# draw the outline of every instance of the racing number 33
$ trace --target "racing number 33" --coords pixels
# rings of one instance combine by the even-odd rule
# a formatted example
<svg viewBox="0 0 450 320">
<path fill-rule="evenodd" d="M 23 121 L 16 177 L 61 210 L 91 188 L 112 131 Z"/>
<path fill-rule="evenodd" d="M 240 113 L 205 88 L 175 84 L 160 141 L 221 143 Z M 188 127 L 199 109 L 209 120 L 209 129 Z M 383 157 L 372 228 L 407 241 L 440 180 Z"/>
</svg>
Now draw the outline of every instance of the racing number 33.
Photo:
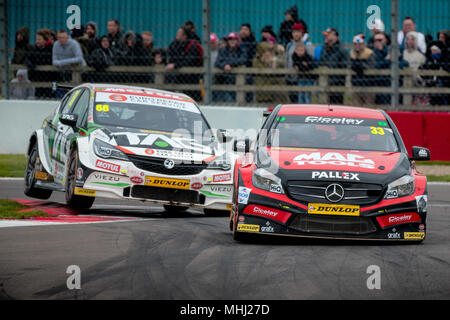
<svg viewBox="0 0 450 320">
<path fill-rule="evenodd" d="M 384 134 L 384 129 L 380 127 L 370 127 L 371 133 L 375 135 L 384 135 L 385 133 Z"/>
</svg>

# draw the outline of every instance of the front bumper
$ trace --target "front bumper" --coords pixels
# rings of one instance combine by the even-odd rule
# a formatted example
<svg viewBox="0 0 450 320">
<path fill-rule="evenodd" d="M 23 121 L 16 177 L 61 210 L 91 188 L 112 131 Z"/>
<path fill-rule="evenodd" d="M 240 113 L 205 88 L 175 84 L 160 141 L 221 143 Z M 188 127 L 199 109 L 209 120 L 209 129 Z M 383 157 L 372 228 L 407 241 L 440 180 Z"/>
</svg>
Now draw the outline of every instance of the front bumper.
<svg viewBox="0 0 450 320">
<path fill-rule="evenodd" d="M 200 174 L 188 176 L 172 176 L 157 174 L 139 169 L 130 164 L 126 166 L 122 164 L 120 167 L 122 171 L 117 173 L 94 170 L 81 165 L 81 170 L 76 183 L 77 188 L 76 193 L 83 195 L 104 198 L 127 200 L 144 201 L 157 204 L 166 204 L 198 208 L 204 208 L 220 210 L 231 210 L 232 188 L 233 190 L 231 173 L 218 170 L 203 170 Z M 214 182 L 217 177 L 223 177 L 219 183 Z M 229 175 L 229 179 L 223 179 L 224 175 Z"/>
<path fill-rule="evenodd" d="M 412 200 L 406 198 L 404 202 L 399 202 L 389 205 L 383 205 L 382 201 L 379 205 L 367 207 L 361 207 L 358 215 L 326 214 L 313 214 L 308 212 L 308 205 L 291 201 L 287 202 L 279 199 L 276 195 L 272 197 L 255 193 L 251 193 L 248 198 L 248 202 L 244 204 L 238 204 L 235 212 L 235 232 L 255 233 L 269 235 L 287 236 L 311 238 L 325 238 L 358 240 L 356 239 L 398 241 L 421 241 L 425 238 L 426 230 L 426 206 L 419 205 L 420 201 L 427 201 L 426 195 L 414 196 Z"/>
</svg>

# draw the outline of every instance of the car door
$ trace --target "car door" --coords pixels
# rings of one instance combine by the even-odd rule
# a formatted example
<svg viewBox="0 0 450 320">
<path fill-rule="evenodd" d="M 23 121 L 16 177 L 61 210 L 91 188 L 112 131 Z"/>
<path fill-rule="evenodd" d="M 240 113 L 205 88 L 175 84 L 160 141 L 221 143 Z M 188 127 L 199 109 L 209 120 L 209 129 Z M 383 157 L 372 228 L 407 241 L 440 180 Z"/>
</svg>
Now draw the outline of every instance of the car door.
<svg viewBox="0 0 450 320">
<path fill-rule="evenodd" d="M 53 175 L 56 182 L 61 184 L 64 177 L 64 172 L 65 167 L 64 162 L 67 157 L 65 153 L 66 149 L 67 140 L 67 136 L 71 133 L 73 133 L 73 129 L 70 127 L 61 123 L 59 119 L 62 113 L 70 113 L 79 98 L 81 93 L 86 89 L 80 88 L 72 91 L 69 97 L 61 107 L 56 115 L 52 121 L 52 125 L 54 132 L 53 139 L 49 140 L 51 158 L 52 160 Z"/>
</svg>

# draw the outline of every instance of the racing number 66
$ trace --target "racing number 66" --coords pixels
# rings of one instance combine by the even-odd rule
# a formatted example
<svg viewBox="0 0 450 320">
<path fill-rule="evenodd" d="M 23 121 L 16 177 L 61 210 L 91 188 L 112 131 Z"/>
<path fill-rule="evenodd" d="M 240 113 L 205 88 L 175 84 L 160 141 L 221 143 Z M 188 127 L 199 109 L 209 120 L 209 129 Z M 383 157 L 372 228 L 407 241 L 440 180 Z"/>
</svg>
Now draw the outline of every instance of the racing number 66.
<svg viewBox="0 0 450 320">
<path fill-rule="evenodd" d="M 109 105 L 107 105 L 97 104 L 96 107 L 96 111 L 102 112 L 100 111 L 108 112 L 109 110 Z"/>
</svg>

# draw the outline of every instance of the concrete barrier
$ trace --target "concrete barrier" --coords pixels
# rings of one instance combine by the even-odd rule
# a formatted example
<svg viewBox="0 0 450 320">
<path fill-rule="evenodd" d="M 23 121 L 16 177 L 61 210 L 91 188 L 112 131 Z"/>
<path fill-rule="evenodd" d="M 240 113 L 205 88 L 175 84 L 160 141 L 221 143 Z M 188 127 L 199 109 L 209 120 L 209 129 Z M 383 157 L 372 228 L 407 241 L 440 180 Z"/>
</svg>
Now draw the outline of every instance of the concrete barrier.
<svg viewBox="0 0 450 320">
<path fill-rule="evenodd" d="M 17 100 L 0 100 L 0 131 L 1 135 L 0 142 L 0 154 L 16 154 L 25 153 L 28 144 L 28 140 L 31 133 L 42 125 L 43 120 L 57 107 L 59 101 L 39 101 Z M 218 129 L 242 129 L 246 130 L 251 129 L 257 130 L 261 126 L 263 119 L 263 111 L 266 108 L 246 107 L 201 106 L 201 109 L 211 126 Z"/>
</svg>

